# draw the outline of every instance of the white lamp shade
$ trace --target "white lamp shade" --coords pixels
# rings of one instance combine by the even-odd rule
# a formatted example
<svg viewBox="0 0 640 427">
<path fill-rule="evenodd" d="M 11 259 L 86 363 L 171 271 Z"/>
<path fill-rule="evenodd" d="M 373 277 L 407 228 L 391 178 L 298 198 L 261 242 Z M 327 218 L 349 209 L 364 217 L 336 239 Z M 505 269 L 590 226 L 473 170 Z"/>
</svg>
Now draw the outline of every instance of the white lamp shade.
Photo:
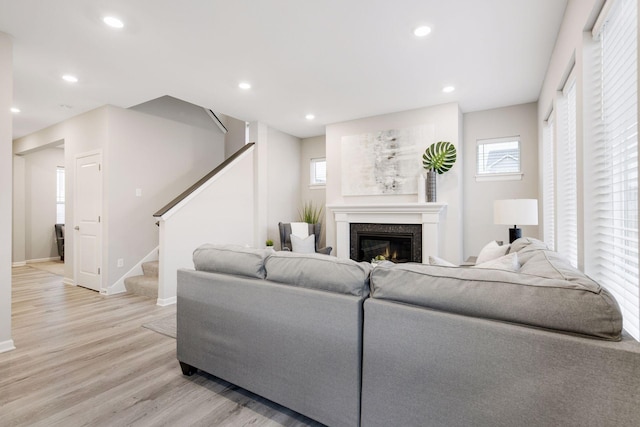
<svg viewBox="0 0 640 427">
<path fill-rule="evenodd" d="M 515 225 L 538 225 L 538 203 L 537 199 L 508 199 L 506 200 L 498 200 L 494 201 L 494 224 Z"/>
</svg>

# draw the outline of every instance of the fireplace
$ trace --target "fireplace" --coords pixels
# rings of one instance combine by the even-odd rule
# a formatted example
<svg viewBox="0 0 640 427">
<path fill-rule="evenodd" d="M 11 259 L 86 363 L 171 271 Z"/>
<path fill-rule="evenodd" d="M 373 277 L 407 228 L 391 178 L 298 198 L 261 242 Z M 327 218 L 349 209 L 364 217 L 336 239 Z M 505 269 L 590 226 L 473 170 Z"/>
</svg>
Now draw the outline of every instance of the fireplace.
<svg viewBox="0 0 640 427">
<path fill-rule="evenodd" d="M 357 261 L 370 261 L 378 257 L 383 257 L 387 260 L 398 263 L 407 262 L 422 262 L 422 224 L 387 224 L 365 223 L 350 223 L 350 258 Z"/>
</svg>

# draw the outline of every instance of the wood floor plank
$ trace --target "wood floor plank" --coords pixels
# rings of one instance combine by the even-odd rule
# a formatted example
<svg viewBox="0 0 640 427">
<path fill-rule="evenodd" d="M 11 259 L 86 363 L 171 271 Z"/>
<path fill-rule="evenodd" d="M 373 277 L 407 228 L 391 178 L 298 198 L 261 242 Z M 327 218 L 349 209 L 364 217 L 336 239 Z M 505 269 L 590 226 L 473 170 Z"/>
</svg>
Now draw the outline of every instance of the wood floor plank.
<svg viewBox="0 0 640 427">
<path fill-rule="evenodd" d="M 175 313 L 175 306 L 158 307 L 153 299 L 127 294 L 106 297 L 87 289 L 62 284 L 62 276 L 27 266 L 12 269 L 12 331 L 17 350 L 0 354 L 0 426 L 226 426 L 321 426 L 312 420 L 208 374 L 199 372 L 191 377 L 183 376 L 176 358 L 176 343 L 174 339 L 142 327 L 146 323 Z"/>
</svg>

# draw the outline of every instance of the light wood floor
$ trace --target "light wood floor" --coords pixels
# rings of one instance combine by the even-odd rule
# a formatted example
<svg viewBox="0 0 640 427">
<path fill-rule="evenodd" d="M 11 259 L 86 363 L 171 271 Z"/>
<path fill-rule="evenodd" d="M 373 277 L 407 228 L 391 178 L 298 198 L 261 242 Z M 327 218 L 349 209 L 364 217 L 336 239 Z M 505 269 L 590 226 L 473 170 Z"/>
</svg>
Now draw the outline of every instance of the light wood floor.
<svg viewBox="0 0 640 427">
<path fill-rule="evenodd" d="M 153 299 L 127 294 L 105 297 L 86 289 L 62 284 L 62 277 L 26 266 L 13 268 L 12 329 L 16 350 L 0 354 L 0 426 L 192 426 L 296 426 L 319 425 L 314 421 L 207 374 L 199 373 L 191 377 L 183 376 L 175 356 L 176 340 L 144 328 L 140 325 L 175 312 L 175 306 L 157 307 Z"/>
</svg>

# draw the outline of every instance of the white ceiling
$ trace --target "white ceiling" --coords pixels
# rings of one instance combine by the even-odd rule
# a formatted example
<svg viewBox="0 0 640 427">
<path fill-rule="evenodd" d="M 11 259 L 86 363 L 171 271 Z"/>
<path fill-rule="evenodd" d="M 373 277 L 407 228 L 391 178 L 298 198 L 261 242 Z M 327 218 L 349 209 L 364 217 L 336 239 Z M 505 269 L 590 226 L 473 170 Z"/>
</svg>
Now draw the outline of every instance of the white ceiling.
<svg viewBox="0 0 640 427">
<path fill-rule="evenodd" d="M 23 111 L 14 116 L 14 137 L 19 137 L 107 103 L 126 108 L 166 94 L 247 121 L 259 121 L 301 138 L 324 134 L 325 124 L 456 101 L 464 113 L 537 100 L 567 0 L 98 0 L 0 0 L 0 30 L 12 36 L 14 53 L 14 105 Z M 125 23 L 124 29 L 114 31 L 101 22 L 103 15 L 118 15 Z M 421 24 L 431 25 L 432 33 L 422 40 L 412 35 L 413 28 Z M 79 82 L 71 85 L 60 78 L 65 73 L 77 74 Z M 249 81 L 254 86 L 248 92 L 237 88 L 240 81 Z M 455 85 L 456 91 L 447 95 L 440 90 L 447 85 Z M 306 113 L 315 113 L 314 121 L 305 120 Z"/>
</svg>

